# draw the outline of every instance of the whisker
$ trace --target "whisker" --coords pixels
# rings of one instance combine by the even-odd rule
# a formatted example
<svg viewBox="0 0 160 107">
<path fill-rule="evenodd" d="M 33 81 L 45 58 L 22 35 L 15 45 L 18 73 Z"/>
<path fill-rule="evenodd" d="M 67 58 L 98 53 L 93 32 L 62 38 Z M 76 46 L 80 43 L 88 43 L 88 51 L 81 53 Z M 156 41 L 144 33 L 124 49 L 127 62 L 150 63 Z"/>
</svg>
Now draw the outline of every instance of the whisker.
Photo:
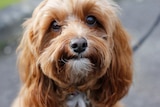
<svg viewBox="0 0 160 107">
<path fill-rule="evenodd" d="M 63 59 L 63 55 L 59 61 L 60 62 L 61 62 L 65 64 L 67 61 L 68 63 L 68 60 L 64 58 Z"/>
</svg>

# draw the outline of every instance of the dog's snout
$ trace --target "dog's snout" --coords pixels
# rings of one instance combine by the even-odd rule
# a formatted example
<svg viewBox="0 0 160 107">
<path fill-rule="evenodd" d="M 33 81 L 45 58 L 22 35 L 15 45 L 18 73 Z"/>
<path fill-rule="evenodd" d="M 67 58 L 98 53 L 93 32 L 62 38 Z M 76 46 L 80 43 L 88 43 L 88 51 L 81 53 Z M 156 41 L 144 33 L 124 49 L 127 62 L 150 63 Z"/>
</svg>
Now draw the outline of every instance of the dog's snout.
<svg viewBox="0 0 160 107">
<path fill-rule="evenodd" d="M 87 42 L 88 41 L 84 38 L 75 38 L 71 40 L 70 45 L 71 49 L 75 52 L 79 54 L 85 51 L 88 45 Z"/>
</svg>

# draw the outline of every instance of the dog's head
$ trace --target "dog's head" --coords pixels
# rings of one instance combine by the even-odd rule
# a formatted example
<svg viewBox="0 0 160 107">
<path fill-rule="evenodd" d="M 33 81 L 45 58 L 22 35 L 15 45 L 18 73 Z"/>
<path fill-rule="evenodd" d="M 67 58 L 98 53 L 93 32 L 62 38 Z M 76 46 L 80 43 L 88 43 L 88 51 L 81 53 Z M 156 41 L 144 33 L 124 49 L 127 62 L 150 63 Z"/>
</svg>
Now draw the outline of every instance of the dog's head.
<svg viewBox="0 0 160 107">
<path fill-rule="evenodd" d="M 58 87 L 64 89 L 71 87 L 75 87 L 80 90 L 91 90 L 93 94 L 89 95 L 92 99 L 98 102 L 115 102 L 125 95 L 131 82 L 131 50 L 129 46 L 126 32 L 123 29 L 116 15 L 118 6 L 110 0 L 44 0 L 35 10 L 32 17 L 25 22 L 24 25 L 26 29 L 19 48 L 20 53 L 19 58 L 19 65 L 20 69 L 21 77 L 24 83 L 28 84 L 29 87 L 32 84 L 37 84 L 33 87 L 38 87 L 41 91 L 50 93 Z M 99 99 L 96 98 L 97 94 Z"/>
</svg>

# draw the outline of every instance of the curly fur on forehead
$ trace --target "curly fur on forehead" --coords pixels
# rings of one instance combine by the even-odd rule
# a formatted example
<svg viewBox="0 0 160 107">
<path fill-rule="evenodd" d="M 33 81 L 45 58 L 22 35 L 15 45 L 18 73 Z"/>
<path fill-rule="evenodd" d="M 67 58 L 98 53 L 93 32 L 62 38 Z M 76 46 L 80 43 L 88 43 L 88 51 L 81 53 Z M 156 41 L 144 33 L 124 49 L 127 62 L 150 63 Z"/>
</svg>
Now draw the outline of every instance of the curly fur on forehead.
<svg viewBox="0 0 160 107">
<path fill-rule="evenodd" d="M 40 4 L 34 11 L 32 17 L 27 20 L 24 24 L 25 30 L 22 39 L 18 48 L 18 64 L 20 76 L 23 84 L 19 94 L 12 107 L 68 107 L 67 104 L 71 106 L 77 102 L 86 106 L 86 102 L 93 107 L 120 107 L 118 101 L 126 95 L 132 82 L 132 50 L 131 50 L 127 33 L 121 25 L 117 15 L 119 8 L 112 0 L 43 0 Z M 68 100 L 74 92 L 79 92 L 80 94 L 74 96 L 75 99 Z"/>
<path fill-rule="evenodd" d="M 40 26 L 44 27 L 44 23 L 49 22 L 45 25 L 49 25 L 50 21 L 56 20 L 60 22 L 68 19 L 70 20 L 71 18 L 74 22 L 75 19 L 73 18 L 79 18 L 77 19 L 83 20 L 85 19 L 87 15 L 94 15 L 100 22 L 104 24 L 105 27 L 108 31 L 108 33 L 113 34 L 114 24 L 117 19 L 117 18 L 116 14 L 119 9 L 119 7 L 112 1 L 102 0 L 98 1 L 94 0 L 53 0 L 46 0 L 45 2 L 45 6 L 41 7 L 38 11 L 40 12 L 34 12 L 35 18 L 35 22 L 34 20 L 35 26 L 34 30 L 35 28 L 36 30 L 37 25 L 40 24 Z M 107 23 L 106 22 L 105 24 L 106 20 L 108 20 Z M 39 21 L 40 20 L 42 21 Z"/>
</svg>

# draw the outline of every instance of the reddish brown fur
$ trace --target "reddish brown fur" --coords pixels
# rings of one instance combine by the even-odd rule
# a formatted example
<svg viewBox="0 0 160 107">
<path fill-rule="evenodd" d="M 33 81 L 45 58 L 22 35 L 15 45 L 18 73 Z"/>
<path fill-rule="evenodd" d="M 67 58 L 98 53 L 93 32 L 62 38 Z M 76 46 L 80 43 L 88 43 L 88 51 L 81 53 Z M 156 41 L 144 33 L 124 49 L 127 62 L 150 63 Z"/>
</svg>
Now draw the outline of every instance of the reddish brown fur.
<svg viewBox="0 0 160 107">
<path fill-rule="evenodd" d="M 59 2 L 61 3 L 62 0 L 44 0 L 35 10 L 31 18 L 24 23 L 25 29 L 24 35 L 18 48 L 19 55 L 18 58 L 18 65 L 20 73 L 20 77 L 23 85 L 19 94 L 12 107 L 66 107 L 65 100 L 67 95 L 77 90 L 84 92 L 88 97 L 94 107 L 121 107 L 118 101 L 126 95 L 132 82 L 132 52 L 129 43 L 128 35 L 121 25 L 116 15 L 116 8 L 109 3 L 112 1 L 102 0 L 97 1 L 95 0 L 68 0 L 64 1 L 63 5 L 56 9 L 56 3 Z M 84 56 L 94 62 L 94 67 L 88 77 L 84 78 L 80 80 L 76 84 L 71 81 L 69 65 L 62 66 L 58 63 L 62 56 L 67 58 L 75 55 L 69 47 L 70 40 L 76 37 L 82 37 L 86 38 L 89 42 L 88 50 L 85 52 Z M 94 15 L 101 24 L 101 26 L 90 27 L 86 25 L 85 18 L 89 15 Z M 51 22 L 54 20 L 58 21 L 63 26 L 60 32 L 55 32 L 50 28 Z M 71 7 L 67 7 L 66 3 L 70 4 Z M 48 6 L 53 2 L 53 7 Z M 77 1 L 79 5 L 76 4 Z"/>
</svg>

